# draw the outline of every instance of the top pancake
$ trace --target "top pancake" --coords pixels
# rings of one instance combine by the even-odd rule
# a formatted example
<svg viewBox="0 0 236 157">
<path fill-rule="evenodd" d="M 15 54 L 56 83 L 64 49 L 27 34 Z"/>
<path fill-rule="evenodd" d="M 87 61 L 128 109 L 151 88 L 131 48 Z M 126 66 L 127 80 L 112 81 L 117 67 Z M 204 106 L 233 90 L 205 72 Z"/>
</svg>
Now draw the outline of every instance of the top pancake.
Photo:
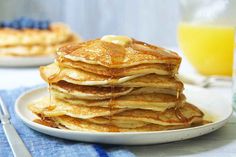
<svg viewBox="0 0 236 157">
<path fill-rule="evenodd" d="M 1 47 L 6 46 L 27 45 L 52 45 L 64 42 L 68 40 L 71 36 L 72 33 L 71 32 L 69 28 L 65 25 L 61 23 L 53 23 L 55 24 L 51 24 L 49 29 L 48 30 L 28 29 L 24 29 L 20 30 L 9 28 L 1 28 L 0 31 L 0 45 Z"/>
<path fill-rule="evenodd" d="M 139 41 L 132 39 L 131 43 L 125 46 L 108 42 L 98 39 L 80 43 L 76 43 L 64 46 L 59 49 L 57 53 L 60 57 L 68 59 L 72 61 L 77 61 L 84 62 L 90 64 L 99 65 L 104 66 L 110 68 L 121 68 L 133 66 L 143 64 L 150 64 L 159 63 L 175 65 L 177 68 L 182 60 L 177 54 L 171 51 Z"/>
</svg>

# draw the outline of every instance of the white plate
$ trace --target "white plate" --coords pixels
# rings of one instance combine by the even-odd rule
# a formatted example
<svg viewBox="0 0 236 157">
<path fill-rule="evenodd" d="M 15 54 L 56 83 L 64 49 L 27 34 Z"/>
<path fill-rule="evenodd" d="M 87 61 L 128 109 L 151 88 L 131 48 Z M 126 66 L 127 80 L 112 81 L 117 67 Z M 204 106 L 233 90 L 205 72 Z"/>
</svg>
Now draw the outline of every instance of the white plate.
<svg viewBox="0 0 236 157">
<path fill-rule="evenodd" d="M 15 107 L 16 114 L 23 120 L 23 122 L 31 128 L 40 132 L 53 136 L 66 139 L 81 141 L 112 144 L 136 145 L 140 145 L 162 143 L 177 141 L 191 138 L 203 135 L 209 133 L 218 129 L 224 125 L 227 121 L 232 113 L 232 108 L 231 103 L 221 96 L 204 89 L 192 86 L 185 86 L 185 93 L 189 102 L 193 103 L 205 112 L 215 117 L 215 122 L 209 124 L 197 127 L 184 129 L 164 131 L 146 132 L 115 133 L 86 132 L 76 131 L 62 130 L 45 126 L 32 122 L 36 117 L 36 116 L 27 109 L 27 105 L 31 102 L 43 96 L 48 94 L 47 89 L 45 88 L 41 88 L 29 91 L 20 96 L 16 102 Z"/>
<path fill-rule="evenodd" d="M 54 57 L 52 56 L 44 56 L 28 57 L 13 57 L 1 56 L 0 59 L 0 66 L 5 67 L 28 67 L 44 65 L 51 63 L 54 61 Z"/>
</svg>

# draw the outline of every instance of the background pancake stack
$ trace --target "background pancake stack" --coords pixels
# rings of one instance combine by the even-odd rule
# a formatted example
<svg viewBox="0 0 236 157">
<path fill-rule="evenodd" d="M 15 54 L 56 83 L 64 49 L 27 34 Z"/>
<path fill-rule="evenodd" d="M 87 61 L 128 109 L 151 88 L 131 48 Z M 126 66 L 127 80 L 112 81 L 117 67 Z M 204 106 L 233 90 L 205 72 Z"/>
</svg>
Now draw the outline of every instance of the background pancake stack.
<svg viewBox="0 0 236 157">
<path fill-rule="evenodd" d="M 30 110 L 40 116 L 42 120 L 51 126 L 73 130 L 111 132 L 134 131 L 154 131 L 184 128 L 203 124 L 203 114 L 197 107 L 185 102 L 185 97 L 182 92 L 183 90 L 183 84 L 179 81 L 175 75 L 177 73 L 181 59 L 176 53 L 123 36 L 104 36 L 103 38 L 75 44 L 70 44 L 59 49 L 57 58 L 55 63 L 40 68 L 41 77 L 49 84 L 50 97 L 45 97 L 29 105 Z"/>
<path fill-rule="evenodd" d="M 6 21 L 0 22 L 0 56 L 13 56 L 17 57 L 32 56 L 36 56 L 55 55 L 56 50 L 63 45 L 73 42 L 77 42 L 81 40 L 73 33 L 71 31 L 67 26 L 61 23 L 54 23 L 50 24 L 48 20 L 40 21 L 28 18 L 22 17 L 23 18 L 16 19 L 12 21 Z"/>
</svg>

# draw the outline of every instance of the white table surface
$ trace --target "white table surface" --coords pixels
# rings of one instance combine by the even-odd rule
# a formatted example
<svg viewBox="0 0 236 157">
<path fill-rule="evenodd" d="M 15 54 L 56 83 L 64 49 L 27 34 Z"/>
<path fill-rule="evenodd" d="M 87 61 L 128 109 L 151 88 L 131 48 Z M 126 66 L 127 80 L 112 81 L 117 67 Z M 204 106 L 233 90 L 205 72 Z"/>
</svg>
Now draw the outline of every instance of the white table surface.
<svg viewBox="0 0 236 157">
<path fill-rule="evenodd" d="M 155 145 L 145 146 L 127 146 L 126 148 L 131 151 L 139 157 L 147 157 L 170 156 L 183 156 L 200 157 L 204 156 L 211 157 L 236 157 L 236 115 L 234 115 L 226 126 L 210 134 L 206 135 L 196 138 L 188 140 L 177 142 L 172 143 Z M 31 86 L 44 83 L 44 81 L 40 78 L 38 68 L 0 68 L 0 89 L 11 89 L 23 86 Z M 229 86 L 227 87 L 219 87 L 209 88 L 209 92 L 214 91 L 218 92 L 222 95 L 226 97 L 230 100 L 231 98 L 231 87 Z M 190 76 L 193 71 L 191 67 L 184 58 L 180 70 L 182 73 L 186 73 Z"/>
</svg>

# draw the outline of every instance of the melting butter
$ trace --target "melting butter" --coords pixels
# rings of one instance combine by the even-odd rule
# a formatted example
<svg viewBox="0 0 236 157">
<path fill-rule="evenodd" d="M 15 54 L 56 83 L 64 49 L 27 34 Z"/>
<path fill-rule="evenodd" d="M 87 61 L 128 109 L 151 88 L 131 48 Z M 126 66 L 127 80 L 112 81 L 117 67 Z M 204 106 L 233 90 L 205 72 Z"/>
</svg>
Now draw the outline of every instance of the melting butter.
<svg viewBox="0 0 236 157">
<path fill-rule="evenodd" d="M 102 37 L 101 40 L 103 41 L 110 42 L 112 43 L 122 45 L 120 46 L 125 46 L 131 43 L 132 41 L 132 39 L 126 36 L 122 36 L 110 35 L 106 35 Z"/>
</svg>

